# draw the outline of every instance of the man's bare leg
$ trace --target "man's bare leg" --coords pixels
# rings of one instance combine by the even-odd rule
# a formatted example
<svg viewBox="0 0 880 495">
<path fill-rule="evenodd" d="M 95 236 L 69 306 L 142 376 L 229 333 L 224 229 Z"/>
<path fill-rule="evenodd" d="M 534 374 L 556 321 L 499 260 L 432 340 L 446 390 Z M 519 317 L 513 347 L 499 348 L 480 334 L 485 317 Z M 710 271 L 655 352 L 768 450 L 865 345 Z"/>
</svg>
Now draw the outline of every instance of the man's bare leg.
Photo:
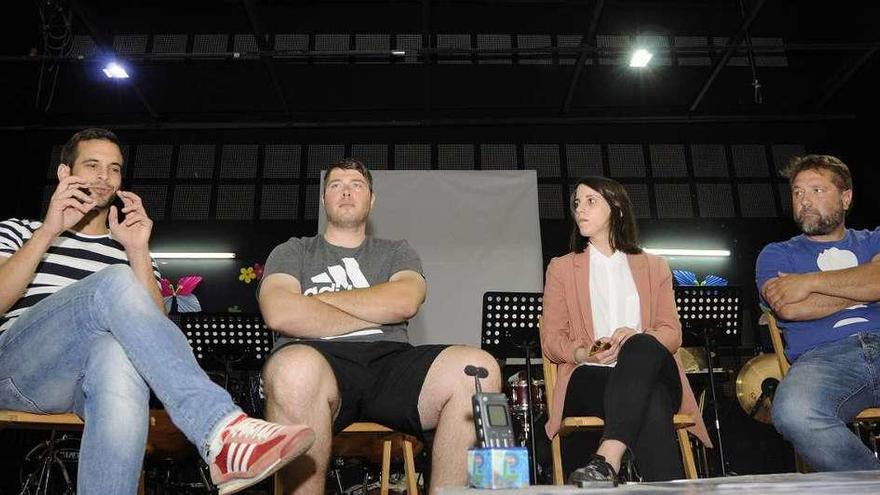
<svg viewBox="0 0 880 495">
<path fill-rule="evenodd" d="M 339 392 L 332 369 L 320 353 L 308 346 L 291 345 L 273 354 L 263 369 L 264 388 L 267 396 L 266 415 L 269 420 L 284 424 L 304 424 L 314 428 L 316 441 L 308 452 L 291 463 L 279 472 L 284 494 L 323 494 L 331 450 L 332 430 L 332 421 L 339 406 Z"/>
<path fill-rule="evenodd" d="M 480 381 L 484 392 L 498 392 L 501 386 L 500 371 L 496 360 L 489 354 L 479 349 L 462 346 L 453 346 L 442 351 L 431 365 L 420 393 L 418 405 L 422 427 L 426 430 L 436 429 L 433 448 L 430 492 L 434 495 L 440 486 L 465 486 L 467 479 L 467 449 L 475 445 L 475 437 L 471 400 L 474 390 L 474 378 L 464 374 L 464 367 L 469 364 L 486 368 L 490 375 Z"/>
</svg>

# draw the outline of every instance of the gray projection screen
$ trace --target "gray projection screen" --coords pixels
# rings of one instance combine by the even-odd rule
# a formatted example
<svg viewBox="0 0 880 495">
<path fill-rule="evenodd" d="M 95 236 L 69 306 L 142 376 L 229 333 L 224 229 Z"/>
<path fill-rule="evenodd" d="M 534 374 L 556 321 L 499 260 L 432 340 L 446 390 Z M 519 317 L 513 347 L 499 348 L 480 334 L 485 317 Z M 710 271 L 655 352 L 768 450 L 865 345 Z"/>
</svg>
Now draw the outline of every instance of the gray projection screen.
<svg viewBox="0 0 880 495">
<path fill-rule="evenodd" d="M 373 171 L 375 203 L 368 225 L 368 234 L 387 239 L 406 239 L 418 252 L 423 263 L 428 287 L 427 301 L 409 325 L 409 336 L 411 344 L 448 343 L 466 344 L 479 347 L 483 292 L 489 291 L 513 291 L 539 292 L 543 290 L 543 275 L 536 171 L 402 171 Z M 322 205 L 319 212 L 319 232 L 323 232 L 326 221 Z"/>
</svg>

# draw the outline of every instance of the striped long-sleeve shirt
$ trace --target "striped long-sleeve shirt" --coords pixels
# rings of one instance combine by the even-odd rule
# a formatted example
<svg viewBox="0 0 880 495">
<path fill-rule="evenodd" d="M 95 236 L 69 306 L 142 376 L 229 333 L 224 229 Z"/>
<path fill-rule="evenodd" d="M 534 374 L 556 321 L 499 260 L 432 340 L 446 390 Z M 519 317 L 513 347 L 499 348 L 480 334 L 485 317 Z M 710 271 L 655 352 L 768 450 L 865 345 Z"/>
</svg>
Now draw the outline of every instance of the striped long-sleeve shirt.
<svg viewBox="0 0 880 495">
<path fill-rule="evenodd" d="M 23 295 L 0 319 L 0 332 L 9 328 L 15 319 L 41 300 L 63 288 L 86 277 L 110 265 L 128 263 L 127 256 L 121 244 L 112 238 L 110 234 L 94 236 L 67 231 L 58 236 L 45 253 Z M 10 257 L 27 242 L 42 224 L 41 222 L 13 218 L 0 223 L 0 256 L 6 258 Z M 160 275 L 157 264 L 153 261 L 154 274 L 159 281 Z"/>
</svg>

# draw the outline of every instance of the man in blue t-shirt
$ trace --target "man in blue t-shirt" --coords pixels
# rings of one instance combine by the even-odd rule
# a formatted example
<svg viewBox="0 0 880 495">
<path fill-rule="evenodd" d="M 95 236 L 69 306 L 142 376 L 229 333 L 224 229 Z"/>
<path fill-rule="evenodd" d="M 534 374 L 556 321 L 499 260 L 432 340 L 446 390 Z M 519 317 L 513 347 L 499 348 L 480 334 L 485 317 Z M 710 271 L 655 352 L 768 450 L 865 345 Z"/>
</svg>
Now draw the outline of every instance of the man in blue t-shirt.
<svg viewBox="0 0 880 495">
<path fill-rule="evenodd" d="M 815 470 L 824 471 L 880 469 L 880 460 L 846 427 L 863 408 L 880 407 L 880 293 L 880 229 L 859 231 L 845 228 L 845 215 L 852 205 L 852 179 L 848 167 L 836 157 L 825 155 L 808 155 L 794 159 L 784 173 L 790 180 L 794 218 L 804 234 L 765 246 L 757 259 L 757 285 L 764 303 L 773 310 L 785 335 L 787 356 L 792 366 L 777 390 L 773 406 L 773 421 L 776 428 Z"/>
</svg>

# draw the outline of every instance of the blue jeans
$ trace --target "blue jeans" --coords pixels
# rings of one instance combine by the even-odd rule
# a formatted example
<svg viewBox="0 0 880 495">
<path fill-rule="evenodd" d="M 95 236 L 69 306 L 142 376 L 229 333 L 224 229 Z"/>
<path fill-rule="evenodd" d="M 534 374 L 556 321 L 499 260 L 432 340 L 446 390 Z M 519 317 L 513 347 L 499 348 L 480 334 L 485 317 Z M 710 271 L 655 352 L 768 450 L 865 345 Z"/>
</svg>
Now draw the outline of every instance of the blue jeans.
<svg viewBox="0 0 880 495">
<path fill-rule="evenodd" d="M 864 408 L 880 406 L 880 333 L 860 333 L 807 351 L 796 360 L 776 391 L 772 412 L 775 427 L 795 448 L 808 464 L 818 471 L 871 470 L 880 469 L 880 461 L 846 425 Z"/>
<path fill-rule="evenodd" d="M 0 334 L 0 408 L 37 413 L 77 412 L 85 421 L 78 472 L 78 491 L 80 495 L 135 494 L 144 454 L 148 427 L 150 388 L 164 405 L 172 420 L 207 460 L 208 445 L 224 418 L 240 411 L 226 391 L 212 382 L 197 363 L 184 335 L 160 310 L 128 265 L 113 265 L 70 285 L 36 304 L 17 319 L 9 329 Z"/>
</svg>

